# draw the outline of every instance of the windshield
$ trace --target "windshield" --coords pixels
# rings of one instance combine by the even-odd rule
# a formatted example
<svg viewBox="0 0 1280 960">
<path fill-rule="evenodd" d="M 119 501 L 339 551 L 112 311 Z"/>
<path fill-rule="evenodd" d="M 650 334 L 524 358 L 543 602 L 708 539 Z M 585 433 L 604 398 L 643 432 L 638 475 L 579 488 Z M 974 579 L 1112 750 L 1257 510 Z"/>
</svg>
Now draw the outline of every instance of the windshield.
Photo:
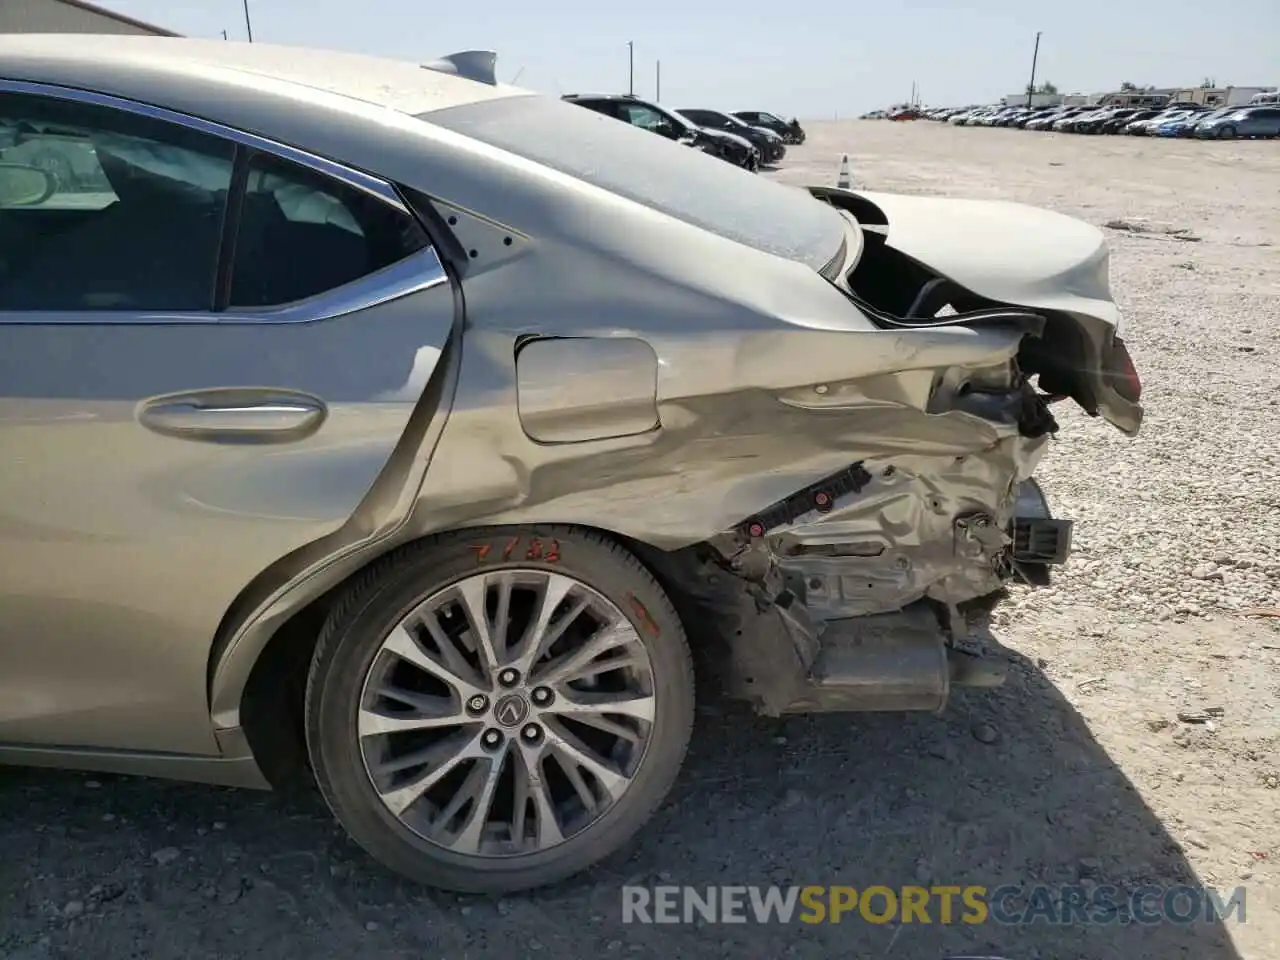
<svg viewBox="0 0 1280 960">
<path fill-rule="evenodd" d="M 780 184 L 738 168 L 706 154 L 584 108 L 547 97 L 519 96 L 458 106 L 421 115 L 422 120 L 536 162 L 728 239 L 820 269 L 837 254 L 845 236 L 845 221 L 836 210 L 799 188 Z"/>
</svg>

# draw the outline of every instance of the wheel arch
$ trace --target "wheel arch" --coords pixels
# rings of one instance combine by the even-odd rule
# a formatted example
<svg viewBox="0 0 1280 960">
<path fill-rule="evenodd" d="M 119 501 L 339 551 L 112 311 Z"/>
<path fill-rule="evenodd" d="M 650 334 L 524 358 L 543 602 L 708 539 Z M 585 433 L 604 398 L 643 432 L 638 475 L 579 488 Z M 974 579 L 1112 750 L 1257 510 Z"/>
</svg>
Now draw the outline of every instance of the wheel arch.
<svg viewBox="0 0 1280 960">
<path fill-rule="evenodd" d="M 236 694 L 240 727 L 259 768 L 272 787 L 283 790 L 308 772 L 303 712 L 307 674 L 319 635 L 332 609 L 351 585 L 359 582 L 368 570 L 398 553 L 416 550 L 422 543 L 436 537 L 482 531 L 488 533 L 539 524 L 481 525 L 438 531 L 397 544 L 371 554 L 337 582 L 287 616 L 267 637 L 253 656 L 241 689 Z M 688 633 L 690 620 L 669 553 L 611 529 L 583 524 L 568 524 L 573 529 L 612 541 L 634 556 L 669 597 Z M 217 668 L 211 663 L 211 677 Z"/>
</svg>

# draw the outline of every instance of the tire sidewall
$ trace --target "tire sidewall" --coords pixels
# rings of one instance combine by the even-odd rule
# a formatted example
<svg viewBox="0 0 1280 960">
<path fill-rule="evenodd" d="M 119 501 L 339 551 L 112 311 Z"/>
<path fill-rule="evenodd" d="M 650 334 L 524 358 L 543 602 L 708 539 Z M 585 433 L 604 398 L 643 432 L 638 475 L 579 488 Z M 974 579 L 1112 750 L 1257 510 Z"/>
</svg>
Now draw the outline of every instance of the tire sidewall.
<svg viewBox="0 0 1280 960">
<path fill-rule="evenodd" d="M 525 875 L 528 887 L 564 878 L 595 862 L 601 849 L 612 851 L 627 842 L 665 797 L 683 761 L 693 714 L 692 674 L 684 631 L 667 597 L 641 564 L 617 545 L 593 535 L 567 528 L 522 527 L 447 535 L 414 546 L 332 623 L 332 643 L 319 645 L 313 670 L 317 682 L 308 689 L 307 741 L 321 789 L 338 817 L 362 846 L 393 869 L 428 884 L 479 892 Z M 357 716 L 366 677 L 386 635 L 426 597 L 470 575 L 518 568 L 569 574 L 613 602 L 634 626 L 649 655 L 657 708 L 645 754 L 626 792 L 601 818 L 581 832 L 549 850 L 523 856 L 478 858 L 459 854 L 425 840 L 401 823 L 383 804 L 367 774 L 356 731 Z M 479 861 L 490 869 L 476 870 Z"/>
</svg>

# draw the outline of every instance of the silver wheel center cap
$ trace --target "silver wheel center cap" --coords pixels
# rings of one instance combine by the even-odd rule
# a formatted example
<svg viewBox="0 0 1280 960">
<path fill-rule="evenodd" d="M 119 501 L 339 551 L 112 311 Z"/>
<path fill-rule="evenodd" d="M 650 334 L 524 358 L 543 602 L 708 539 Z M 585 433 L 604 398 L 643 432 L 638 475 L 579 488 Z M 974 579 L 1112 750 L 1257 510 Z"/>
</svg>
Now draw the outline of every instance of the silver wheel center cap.
<svg viewBox="0 0 1280 960">
<path fill-rule="evenodd" d="M 501 726 L 509 728 L 517 726 L 525 720 L 529 712 L 528 704 L 523 697 L 517 694 L 511 694 L 499 699 L 494 708 L 494 718 Z"/>
</svg>

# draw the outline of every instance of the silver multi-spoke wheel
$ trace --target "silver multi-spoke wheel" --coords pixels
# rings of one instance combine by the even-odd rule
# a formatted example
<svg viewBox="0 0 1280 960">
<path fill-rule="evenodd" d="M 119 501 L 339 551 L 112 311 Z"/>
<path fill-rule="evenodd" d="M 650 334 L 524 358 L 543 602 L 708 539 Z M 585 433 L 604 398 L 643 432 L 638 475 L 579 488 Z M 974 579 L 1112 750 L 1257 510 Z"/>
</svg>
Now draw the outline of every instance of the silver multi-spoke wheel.
<svg viewBox="0 0 1280 960">
<path fill-rule="evenodd" d="M 351 837 L 390 868 L 423 883 L 460 892 L 497 893 L 528 889 L 565 879 L 613 854 L 633 837 L 667 796 L 683 761 L 695 712 L 692 664 L 683 626 L 667 593 L 633 552 L 596 532 L 557 524 L 454 531 L 407 545 L 370 566 L 336 595 L 313 655 L 306 690 L 306 741 L 318 786 Z"/>
<path fill-rule="evenodd" d="M 571 575 L 538 569 L 510 568 L 468 575 L 426 597 L 385 636 L 364 680 L 355 729 L 366 772 L 381 802 L 403 825 L 422 838 L 458 854 L 485 857 L 515 857 L 555 847 L 596 822 L 626 793 L 646 754 L 657 704 L 650 655 L 631 621 L 604 595 Z"/>
</svg>

